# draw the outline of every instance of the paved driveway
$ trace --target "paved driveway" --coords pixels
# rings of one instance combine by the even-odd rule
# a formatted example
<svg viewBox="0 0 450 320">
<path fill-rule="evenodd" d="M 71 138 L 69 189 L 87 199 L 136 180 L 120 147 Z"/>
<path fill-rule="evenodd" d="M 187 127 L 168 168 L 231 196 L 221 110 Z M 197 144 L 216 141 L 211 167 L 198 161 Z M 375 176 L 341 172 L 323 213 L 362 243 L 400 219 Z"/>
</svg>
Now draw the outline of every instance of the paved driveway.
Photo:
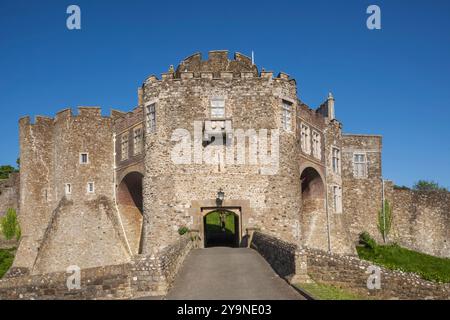
<svg viewBox="0 0 450 320">
<path fill-rule="evenodd" d="M 199 249 L 193 250 L 186 259 L 179 272 L 172 288 L 164 299 L 172 300 L 194 300 L 198 299 L 213 300 L 230 300 L 234 299 L 243 300 L 258 300 L 305 299 L 276 274 L 264 258 L 255 251 L 247 248 L 233 248 L 215 247 L 217 248 Z"/>
</svg>

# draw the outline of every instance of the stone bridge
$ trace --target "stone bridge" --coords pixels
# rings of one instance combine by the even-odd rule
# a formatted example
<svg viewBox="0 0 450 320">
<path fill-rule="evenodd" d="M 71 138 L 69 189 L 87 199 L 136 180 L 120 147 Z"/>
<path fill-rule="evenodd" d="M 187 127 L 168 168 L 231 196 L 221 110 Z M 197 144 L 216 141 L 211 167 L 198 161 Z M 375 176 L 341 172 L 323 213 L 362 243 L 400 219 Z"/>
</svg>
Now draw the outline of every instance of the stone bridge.
<svg viewBox="0 0 450 320">
<path fill-rule="evenodd" d="M 284 280 L 278 276 L 262 256 L 255 250 L 248 248 L 213 247 L 213 248 L 193 250 L 185 260 L 177 276 L 171 289 L 164 299 L 185 300 L 231 300 L 279 300 L 283 299 L 294 300 L 305 299 Z"/>
</svg>

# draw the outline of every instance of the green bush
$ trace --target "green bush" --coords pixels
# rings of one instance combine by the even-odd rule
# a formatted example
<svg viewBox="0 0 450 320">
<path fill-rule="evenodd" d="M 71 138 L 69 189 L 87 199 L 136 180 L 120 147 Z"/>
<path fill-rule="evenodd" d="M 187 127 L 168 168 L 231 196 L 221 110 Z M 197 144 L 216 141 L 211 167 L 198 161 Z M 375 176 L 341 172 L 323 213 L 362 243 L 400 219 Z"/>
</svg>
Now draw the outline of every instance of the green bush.
<svg viewBox="0 0 450 320">
<path fill-rule="evenodd" d="M 386 243 L 388 239 L 388 236 L 391 230 L 392 226 L 393 216 L 392 212 L 392 208 L 387 199 L 384 202 L 384 206 L 378 213 L 378 222 L 377 227 L 383 238 L 384 243 Z"/>
<path fill-rule="evenodd" d="M 364 231 L 359 236 L 359 242 L 365 247 L 370 249 L 374 249 L 378 246 L 377 245 L 376 241 L 372 238 L 368 232 Z"/>
<path fill-rule="evenodd" d="M 11 240 L 14 236 L 18 241 L 20 239 L 21 235 L 21 229 L 19 223 L 17 219 L 17 215 L 15 209 L 9 208 L 7 211 L 6 215 L 2 218 L 0 220 L 0 225 L 2 233 L 5 237 L 7 240 Z"/>
<path fill-rule="evenodd" d="M 178 230 L 178 233 L 181 235 L 183 235 L 189 232 L 189 228 L 188 228 L 184 226 L 182 228 L 181 226 Z"/>
<path fill-rule="evenodd" d="M 10 249 L 0 249 L 0 278 L 2 278 L 7 271 L 8 271 L 12 264 L 14 259 L 14 248 Z"/>
<path fill-rule="evenodd" d="M 4 165 L 0 166 L 0 179 L 8 179 L 9 175 L 12 173 L 17 172 L 17 170 L 13 167 L 9 165 Z"/>
<path fill-rule="evenodd" d="M 413 190 L 420 191 L 449 191 L 444 187 L 440 186 L 439 183 L 436 182 L 431 180 L 420 180 L 416 182 L 413 187 Z"/>
</svg>

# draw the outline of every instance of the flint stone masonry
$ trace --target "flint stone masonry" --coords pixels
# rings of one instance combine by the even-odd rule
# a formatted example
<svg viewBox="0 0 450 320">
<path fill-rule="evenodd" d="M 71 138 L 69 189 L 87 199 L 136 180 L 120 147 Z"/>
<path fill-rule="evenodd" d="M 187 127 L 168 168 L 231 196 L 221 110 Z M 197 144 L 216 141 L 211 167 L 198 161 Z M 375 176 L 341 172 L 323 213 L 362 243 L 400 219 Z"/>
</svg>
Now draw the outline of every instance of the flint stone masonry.
<svg viewBox="0 0 450 320">
<path fill-rule="evenodd" d="M 335 118 L 335 102 L 331 93 L 317 109 L 309 108 L 298 96 L 296 80 L 283 72 L 259 71 L 250 58 L 238 52 L 230 59 L 226 50 L 210 51 L 206 60 L 199 52 L 190 56 L 161 76 L 150 75 L 138 89 L 137 106 L 129 112 L 112 110 L 110 116 L 103 116 L 99 107 L 79 107 L 76 115 L 69 109 L 60 110 L 55 117 L 36 116 L 34 122 L 27 116 L 19 120 L 21 170 L 19 188 L 0 198 L 0 209 L 13 204 L 18 199 L 19 219 L 22 229 L 22 236 L 11 274 L 33 275 L 64 272 L 67 266 L 77 264 L 82 270 L 113 265 L 123 265 L 135 262 L 135 256 L 162 263 L 154 268 L 164 270 L 173 268 L 170 250 L 179 241 L 178 229 L 183 226 L 198 231 L 199 247 L 204 245 L 204 216 L 219 207 L 215 201 L 220 188 L 226 194 L 222 206 L 238 215 L 240 246 L 246 246 L 245 230 L 255 228 L 266 234 L 301 248 L 305 246 L 335 253 L 354 255 L 359 233 L 367 230 L 380 241 L 376 226 L 377 214 L 382 205 L 381 136 L 343 134 L 343 125 Z M 412 195 L 397 193 L 386 187 L 385 197 L 392 200 L 397 216 L 396 241 L 410 247 L 437 255 L 449 256 L 448 195 L 427 200 Z M 253 130 L 259 135 L 267 129 L 267 155 L 276 159 L 272 164 L 262 163 L 261 156 L 264 150 L 257 150 L 258 163 L 249 162 L 250 138 L 244 140 L 245 164 L 237 164 L 237 138 L 220 150 L 217 141 L 206 141 L 205 135 L 211 138 L 212 122 L 223 135 L 239 128 L 248 134 Z M 356 152 L 367 156 L 367 175 L 355 178 L 353 160 Z M 284 268 L 275 260 L 291 256 L 298 267 L 299 252 L 285 247 L 286 257 L 281 253 L 271 259 L 278 270 Z M 224 100 L 224 114 L 217 120 L 212 112 L 212 101 Z M 333 151 L 336 147 L 339 151 L 339 171 L 334 168 Z M 191 142 L 190 148 L 180 150 L 180 138 Z M 175 163 L 174 156 L 181 153 L 190 161 Z M 233 153 L 234 164 L 227 163 L 223 154 Z M 169 275 L 156 275 L 152 270 L 134 270 L 148 272 L 153 276 L 170 279 Z M 89 163 L 82 163 L 79 156 L 87 152 Z M 163 292 L 165 287 L 151 286 L 150 291 Z M 270 141 L 279 134 L 278 147 Z M 272 253 L 265 249 L 264 253 L 268 258 Z M 217 162 L 206 163 L 208 158 Z M 88 184 L 94 188 L 89 193 Z M 342 190 L 342 198 L 336 191 Z"/>
<path fill-rule="evenodd" d="M 18 215 L 19 202 L 18 204 L 19 199 L 19 195 L 20 177 L 19 173 L 11 173 L 9 178 L 4 180 L 0 180 L 0 217 L 4 216 L 9 208 L 15 209 Z"/>
<path fill-rule="evenodd" d="M 387 195 L 387 199 L 390 200 L 393 206 L 393 225 L 390 240 L 408 248 L 437 256 L 450 257 L 450 192 L 442 191 L 418 191 L 394 189 L 391 182 L 386 185 Z"/>
<path fill-rule="evenodd" d="M 415 274 L 389 270 L 380 266 L 381 282 L 381 289 L 377 289 L 371 290 L 367 289 L 367 282 L 369 275 L 368 268 L 374 265 L 370 262 L 361 260 L 356 257 L 333 254 L 312 249 L 305 249 L 304 253 L 307 255 L 307 261 L 308 275 L 314 280 L 320 282 L 334 285 L 339 287 L 352 289 L 362 295 L 382 299 L 391 299 L 412 300 L 423 299 L 450 300 L 450 284 L 442 284 L 424 280 Z"/>
<path fill-rule="evenodd" d="M 259 252 L 271 265 L 280 276 L 285 277 L 293 274 L 298 277 L 289 277 L 293 283 L 300 283 L 307 280 L 305 273 L 314 281 L 349 289 L 362 295 L 382 299 L 450 299 L 450 284 L 441 284 L 424 280 L 415 274 L 389 270 L 380 266 L 381 284 L 381 289 L 371 290 L 367 289 L 367 281 L 369 276 L 368 269 L 373 264 L 353 256 L 339 255 L 304 247 L 300 248 L 295 245 L 256 231 L 253 236 L 251 246 Z"/>
<path fill-rule="evenodd" d="M 166 294 L 171 285 L 179 267 L 195 244 L 188 236 L 183 236 L 172 246 L 167 247 L 158 257 L 150 256 L 136 256 L 128 263 L 102 267 L 90 268 L 81 270 L 81 288 L 69 290 L 67 286 L 67 279 L 74 273 L 58 272 L 37 275 L 22 275 L 19 270 L 0 281 L 0 300 L 13 299 L 36 299 L 40 300 L 53 299 L 127 299 L 141 296 L 158 295 Z"/>
</svg>

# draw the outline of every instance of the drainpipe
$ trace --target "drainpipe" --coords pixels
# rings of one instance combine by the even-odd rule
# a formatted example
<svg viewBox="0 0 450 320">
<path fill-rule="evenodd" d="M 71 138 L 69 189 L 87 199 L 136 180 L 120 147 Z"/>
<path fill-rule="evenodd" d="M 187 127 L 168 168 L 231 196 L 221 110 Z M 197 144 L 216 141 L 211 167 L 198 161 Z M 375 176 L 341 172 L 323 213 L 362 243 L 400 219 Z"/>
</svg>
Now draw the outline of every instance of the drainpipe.
<svg viewBox="0 0 450 320">
<path fill-rule="evenodd" d="M 327 157 L 325 152 L 325 154 L 325 180 L 325 206 L 326 212 L 327 226 L 328 246 L 328 250 L 331 254 L 332 251 L 331 246 L 331 242 L 330 223 L 329 218 L 328 199 L 328 192 L 327 173 Z M 324 142 L 325 146 L 327 145 L 327 141 L 326 134 L 324 134 Z"/>
<path fill-rule="evenodd" d="M 113 164 L 113 193 L 114 203 L 118 217 L 119 222 L 122 230 L 130 257 L 134 256 L 133 255 L 127 236 L 125 231 L 117 203 L 116 190 L 116 135 L 117 134 L 113 133 L 113 159 L 114 157 Z"/>
</svg>

